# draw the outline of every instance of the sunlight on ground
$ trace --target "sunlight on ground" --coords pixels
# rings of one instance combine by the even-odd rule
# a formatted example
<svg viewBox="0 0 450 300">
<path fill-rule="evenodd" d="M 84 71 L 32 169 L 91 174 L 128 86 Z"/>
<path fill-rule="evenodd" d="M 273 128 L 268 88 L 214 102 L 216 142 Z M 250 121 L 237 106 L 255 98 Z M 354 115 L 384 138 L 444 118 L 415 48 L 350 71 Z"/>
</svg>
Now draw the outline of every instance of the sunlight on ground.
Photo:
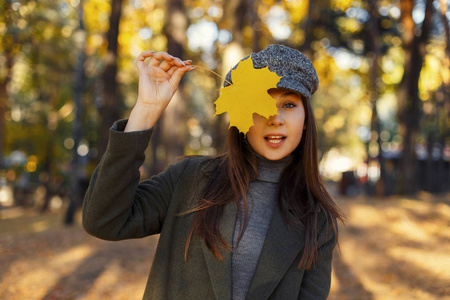
<svg viewBox="0 0 450 300">
<path fill-rule="evenodd" d="M 102 299 L 100 298 L 108 299 L 112 297 L 112 293 L 111 289 L 106 287 L 116 286 L 119 282 L 120 275 L 122 271 L 118 261 L 112 261 L 107 267 L 101 275 L 95 281 L 88 295 L 86 295 L 86 299 Z"/>
<path fill-rule="evenodd" d="M 437 196 L 423 193 L 415 198 L 391 197 L 384 199 L 362 197 L 352 198 L 338 198 L 337 202 L 348 218 L 346 225 L 339 228 L 340 251 L 336 248 L 333 262 L 332 285 L 329 300 L 450 300 L 450 196 Z M 157 236 L 144 239 L 115 242 L 101 241 L 86 234 L 80 226 L 79 215 L 75 226 L 69 227 L 62 226 L 62 216 L 57 214 L 18 213 L 13 211 L 10 217 L 2 219 L 0 226 L 0 300 L 20 300 L 25 299 L 48 300 L 52 299 L 65 300 L 74 299 L 97 300 L 142 299 L 158 238 Z"/>
<path fill-rule="evenodd" d="M 1 234 L 0 236 L 0 299 L 5 300 L 20 300 L 24 299 L 49 300 L 54 299 L 63 300 L 82 299 L 91 300 L 109 299 L 113 300 L 126 299 L 141 299 L 143 294 L 158 239 L 158 235 L 144 239 L 118 242 L 109 242 L 100 240 L 90 236 L 82 230 L 79 224 L 71 227 L 50 230 L 46 232 L 13 235 Z"/>
<path fill-rule="evenodd" d="M 65 209 L 52 212 L 40 213 L 38 209 L 34 208 L 10 208 L 12 209 L 0 210 L 0 234 L 4 233 L 13 232 L 17 234 L 35 232 L 33 233 L 43 232 L 52 229 L 63 227 L 63 221 L 65 217 Z M 75 221 L 80 224 L 81 217 L 80 213 L 75 214 Z"/>
<path fill-rule="evenodd" d="M 59 255 L 56 255 L 53 259 L 52 257 L 51 265 L 53 265 L 56 267 L 63 265 L 68 265 L 76 263 L 84 259 L 90 255 L 93 251 L 92 247 L 91 247 L 87 245 L 81 245 L 79 246 L 71 249 Z"/>
<path fill-rule="evenodd" d="M 22 299 L 40 299 L 45 296 L 49 289 L 53 287 L 60 277 L 65 276 L 73 271 L 81 261 L 91 254 L 92 248 L 86 245 L 81 245 L 58 255 L 52 256 L 42 268 L 42 259 L 34 256 L 27 258 L 18 260 L 14 262 L 9 266 L 9 270 L 3 278 L 0 286 L 1 294 L 6 297 L 20 293 Z M 20 277 L 15 276 L 17 273 L 22 274 Z"/>
<path fill-rule="evenodd" d="M 392 299 L 407 300 L 416 299 L 437 300 L 450 299 L 450 200 L 448 196 L 432 197 L 428 194 L 421 194 L 418 199 L 393 198 L 389 199 L 353 198 L 339 199 L 338 202 L 348 218 L 348 223 L 340 228 L 340 238 L 341 252 L 336 254 L 334 264 L 332 291 L 329 299 L 366 299 L 373 300 Z M 349 296 L 345 291 L 350 286 L 357 287 L 358 295 Z"/>
<path fill-rule="evenodd" d="M 96 279 L 92 287 L 87 295 L 83 299 L 89 300 L 106 299 L 141 299 L 146 285 L 147 277 L 139 275 L 143 273 L 132 274 L 121 266 L 118 261 L 113 261 L 104 271 L 100 277 Z M 148 272 L 150 266 L 148 264 L 143 272 Z M 116 289 L 112 289 L 111 287 L 120 287 Z"/>
<path fill-rule="evenodd" d="M 444 251 L 438 249 L 432 250 L 419 249 L 415 249 L 404 247 L 395 247 L 388 251 L 389 256 L 400 261 L 402 261 L 406 264 L 410 264 L 415 266 L 419 269 L 423 269 L 424 272 L 428 272 L 437 278 L 439 278 L 445 281 L 450 285 L 450 257 L 449 252 L 441 253 Z"/>
<path fill-rule="evenodd" d="M 50 227 L 47 221 L 42 220 L 44 221 L 38 221 L 32 224 L 32 231 L 35 232 L 40 232 L 49 229 Z"/>
</svg>

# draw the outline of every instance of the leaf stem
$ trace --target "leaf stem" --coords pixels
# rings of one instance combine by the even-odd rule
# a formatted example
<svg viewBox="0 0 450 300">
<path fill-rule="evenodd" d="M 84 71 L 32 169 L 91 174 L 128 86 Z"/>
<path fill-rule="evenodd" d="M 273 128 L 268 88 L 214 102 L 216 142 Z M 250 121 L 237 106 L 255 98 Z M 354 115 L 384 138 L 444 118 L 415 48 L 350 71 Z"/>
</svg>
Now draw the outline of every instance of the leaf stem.
<svg viewBox="0 0 450 300">
<path fill-rule="evenodd" d="M 205 67 L 198 65 L 192 65 L 190 66 L 194 66 L 194 67 L 206 70 L 214 74 L 231 85 L 232 83 L 227 80 L 223 77 L 217 73 Z"/>
</svg>

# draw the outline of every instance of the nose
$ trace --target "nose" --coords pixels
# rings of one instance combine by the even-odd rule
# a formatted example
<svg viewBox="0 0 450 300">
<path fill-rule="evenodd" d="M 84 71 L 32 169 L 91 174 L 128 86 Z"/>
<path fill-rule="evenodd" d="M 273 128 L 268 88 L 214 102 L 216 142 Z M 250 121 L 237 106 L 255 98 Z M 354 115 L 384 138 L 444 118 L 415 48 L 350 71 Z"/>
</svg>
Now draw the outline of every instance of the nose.
<svg viewBox="0 0 450 300">
<path fill-rule="evenodd" d="M 269 117 L 268 124 L 270 126 L 280 126 L 284 125 L 284 119 L 279 115 L 274 115 Z"/>
</svg>

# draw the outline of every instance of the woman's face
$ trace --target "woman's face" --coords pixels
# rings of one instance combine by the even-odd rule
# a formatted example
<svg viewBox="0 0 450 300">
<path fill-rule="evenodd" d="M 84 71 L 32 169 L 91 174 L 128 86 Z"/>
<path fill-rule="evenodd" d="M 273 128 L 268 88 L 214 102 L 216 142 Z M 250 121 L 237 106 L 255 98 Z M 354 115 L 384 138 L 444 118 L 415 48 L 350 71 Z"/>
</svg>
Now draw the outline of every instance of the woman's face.
<svg viewBox="0 0 450 300">
<path fill-rule="evenodd" d="M 271 116 L 269 119 L 255 113 L 253 115 L 253 120 L 254 126 L 252 126 L 247 134 L 247 139 L 250 145 L 256 153 L 270 160 L 278 160 L 290 155 L 296 149 L 300 142 L 302 137 L 304 126 L 305 116 L 305 112 L 302 101 L 299 95 L 289 90 L 277 88 L 269 90 L 269 94 L 275 99 L 278 110 L 278 115 Z"/>
</svg>

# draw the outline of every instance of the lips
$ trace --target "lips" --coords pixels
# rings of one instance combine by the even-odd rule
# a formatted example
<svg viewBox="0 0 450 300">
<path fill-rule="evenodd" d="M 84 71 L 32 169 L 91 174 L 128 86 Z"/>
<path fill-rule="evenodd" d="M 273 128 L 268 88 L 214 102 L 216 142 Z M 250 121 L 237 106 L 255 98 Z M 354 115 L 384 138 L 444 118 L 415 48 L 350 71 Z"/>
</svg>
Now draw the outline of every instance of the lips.
<svg viewBox="0 0 450 300">
<path fill-rule="evenodd" d="M 272 134 L 264 136 L 264 138 L 267 144 L 272 147 L 276 147 L 281 146 L 284 141 L 286 138 L 287 137 L 283 135 L 279 135 Z"/>
</svg>

